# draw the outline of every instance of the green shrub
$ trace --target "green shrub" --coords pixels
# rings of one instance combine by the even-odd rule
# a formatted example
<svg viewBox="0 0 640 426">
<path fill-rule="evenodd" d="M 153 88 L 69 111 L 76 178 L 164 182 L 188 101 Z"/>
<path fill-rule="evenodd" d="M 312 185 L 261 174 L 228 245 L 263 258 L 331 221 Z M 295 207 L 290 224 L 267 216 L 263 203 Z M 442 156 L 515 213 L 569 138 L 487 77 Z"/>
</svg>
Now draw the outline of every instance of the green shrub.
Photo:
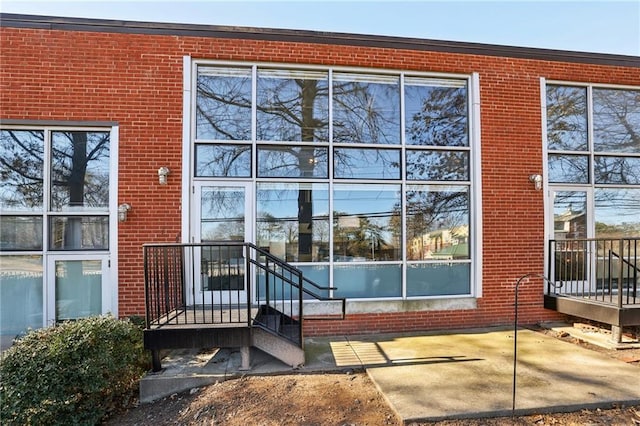
<svg viewBox="0 0 640 426">
<path fill-rule="evenodd" d="M 148 366 L 148 354 L 143 350 L 142 329 L 128 320 L 118 320 L 110 316 L 99 316 L 62 323 L 52 327 L 30 331 L 3 354 L 0 363 L 0 418 L 3 424 L 37 425 L 76 424 L 86 425 L 99 423 L 109 413 L 126 405 L 140 378 Z"/>
</svg>

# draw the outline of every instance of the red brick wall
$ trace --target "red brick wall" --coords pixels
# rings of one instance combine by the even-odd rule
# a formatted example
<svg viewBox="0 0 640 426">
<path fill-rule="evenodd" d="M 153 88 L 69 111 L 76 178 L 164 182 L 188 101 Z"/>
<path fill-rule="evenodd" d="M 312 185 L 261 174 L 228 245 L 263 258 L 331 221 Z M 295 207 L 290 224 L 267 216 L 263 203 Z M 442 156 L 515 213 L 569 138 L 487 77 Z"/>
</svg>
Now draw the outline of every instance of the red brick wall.
<svg viewBox="0 0 640 426">
<path fill-rule="evenodd" d="M 533 190 L 528 175 L 542 172 L 540 78 L 594 83 L 640 85 L 640 73 L 637 68 L 630 68 L 433 52 L 265 41 L 22 29 L 2 27 L 0 31 L 0 119 L 115 121 L 120 125 L 119 202 L 129 202 L 133 208 L 119 230 L 119 312 L 121 316 L 144 313 L 141 245 L 145 243 L 175 241 L 180 238 L 182 103 L 182 57 L 237 61 L 255 61 L 399 69 L 432 72 L 465 73 L 478 72 L 480 76 L 483 204 L 483 296 L 475 310 L 413 312 L 398 314 L 349 315 L 345 321 L 307 321 L 306 331 L 313 334 L 354 333 L 464 327 L 508 323 L 513 319 L 513 287 L 518 277 L 529 272 L 543 272 L 543 192 Z M 520 295 L 522 324 L 552 318 L 554 314 L 542 308 L 542 283 L 537 280 L 522 285 Z M 168 166 L 172 172 L 167 186 L 157 185 L 157 168 Z"/>
</svg>

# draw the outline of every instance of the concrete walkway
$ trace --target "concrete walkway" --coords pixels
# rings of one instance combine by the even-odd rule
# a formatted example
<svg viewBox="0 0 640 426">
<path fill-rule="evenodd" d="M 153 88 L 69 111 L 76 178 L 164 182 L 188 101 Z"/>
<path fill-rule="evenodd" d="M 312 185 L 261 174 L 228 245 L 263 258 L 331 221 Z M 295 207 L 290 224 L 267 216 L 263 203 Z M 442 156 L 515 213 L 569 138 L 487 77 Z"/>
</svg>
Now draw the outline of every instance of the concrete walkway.
<svg viewBox="0 0 640 426">
<path fill-rule="evenodd" d="M 306 365 L 295 372 L 339 371 L 365 369 L 391 406 L 405 422 L 461 418 L 511 416 L 513 404 L 514 329 L 492 328 L 449 332 L 309 338 L 305 340 Z M 607 407 L 615 403 L 640 404 L 640 369 L 602 354 L 530 330 L 520 329 L 517 335 L 517 347 L 515 410 L 517 414 L 579 410 L 588 407 Z M 258 350 L 252 350 L 252 368 L 250 372 L 240 372 L 240 353 L 228 349 L 196 353 L 192 351 L 175 352 L 163 360 L 164 370 L 146 377 L 141 383 L 141 401 L 147 402 L 172 393 L 245 374 L 272 374 L 293 373 L 291 368 Z"/>
</svg>

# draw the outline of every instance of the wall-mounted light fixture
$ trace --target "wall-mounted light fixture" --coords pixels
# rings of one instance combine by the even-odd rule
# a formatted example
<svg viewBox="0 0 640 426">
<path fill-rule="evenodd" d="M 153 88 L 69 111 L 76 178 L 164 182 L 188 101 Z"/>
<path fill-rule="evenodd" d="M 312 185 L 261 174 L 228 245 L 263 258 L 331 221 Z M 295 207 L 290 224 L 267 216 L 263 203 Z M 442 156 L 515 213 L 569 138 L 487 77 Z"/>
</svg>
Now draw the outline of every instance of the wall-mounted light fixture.
<svg viewBox="0 0 640 426">
<path fill-rule="evenodd" d="M 127 215 L 129 210 L 130 211 L 131 210 L 131 206 L 127 203 L 123 203 L 118 206 L 118 219 L 121 223 L 127 220 Z"/>
<path fill-rule="evenodd" d="M 533 174 L 529 176 L 529 181 L 533 183 L 536 190 L 541 190 L 542 188 L 542 175 L 538 174 Z"/>
<path fill-rule="evenodd" d="M 170 169 L 167 167 L 163 166 L 158 169 L 158 173 L 159 183 L 161 185 L 167 185 L 167 177 L 170 173 Z"/>
</svg>

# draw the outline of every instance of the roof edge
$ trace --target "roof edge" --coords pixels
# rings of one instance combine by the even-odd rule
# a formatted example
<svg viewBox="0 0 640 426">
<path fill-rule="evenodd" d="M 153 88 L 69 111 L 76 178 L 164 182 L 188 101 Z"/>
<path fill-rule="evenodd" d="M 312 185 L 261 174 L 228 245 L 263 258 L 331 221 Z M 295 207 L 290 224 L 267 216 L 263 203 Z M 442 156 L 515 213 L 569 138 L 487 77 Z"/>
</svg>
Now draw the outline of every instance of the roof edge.
<svg viewBox="0 0 640 426">
<path fill-rule="evenodd" d="M 157 35 L 186 36 L 213 38 L 227 38 L 337 45 L 346 45 L 377 48 L 388 48 L 423 51 L 429 51 L 540 60 L 582 63 L 613 66 L 640 67 L 640 56 L 570 51 L 466 42 L 387 36 L 301 30 L 194 24 L 167 23 L 102 19 L 46 16 L 0 13 L 0 27 L 77 31 L 106 32 Z"/>
</svg>

